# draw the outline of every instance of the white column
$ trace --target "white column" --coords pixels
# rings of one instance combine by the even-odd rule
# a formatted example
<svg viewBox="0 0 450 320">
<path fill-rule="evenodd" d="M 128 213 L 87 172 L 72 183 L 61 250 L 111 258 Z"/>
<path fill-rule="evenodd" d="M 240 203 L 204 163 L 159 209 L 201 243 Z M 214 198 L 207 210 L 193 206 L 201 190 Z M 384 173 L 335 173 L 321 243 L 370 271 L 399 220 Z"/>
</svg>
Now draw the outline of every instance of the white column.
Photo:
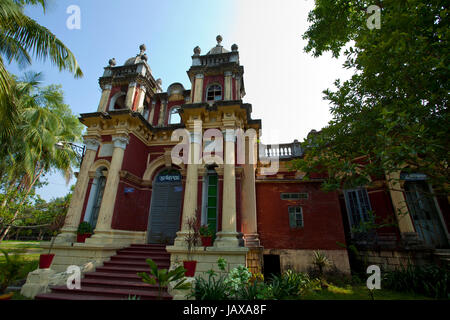
<svg viewBox="0 0 450 320">
<path fill-rule="evenodd" d="M 62 228 L 61 233 L 57 238 L 57 241 L 64 242 L 71 242 L 75 241 L 76 235 L 76 231 L 80 222 L 84 203 L 87 191 L 89 180 L 89 172 L 90 168 L 94 162 L 100 142 L 98 139 L 87 138 L 83 141 L 86 146 L 86 150 L 77 180 L 76 184 L 65 221 L 64 227 Z"/>
<path fill-rule="evenodd" d="M 146 91 L 145 87 L 141 86 L 140 90 L 138 103 L 137 106 L 136 111 L 141 113 L 142 114 L 143 114 L 143 110 L 144 106 L 143 107 L 145 97 L 146 95 Z"/>
<path fill-rule="evenodd" d="M 225 78 L 224 85 L 225 85 L 224 92 L 224 100 L 232 100 L 232 72 L 228 71 L 227 70 L 224 74 Z"/>
<path fill-rule="evenodd" d="M 153 121 L 156 105 L 156 101 L 154 100 L 153 99 L 152 104 L 149 118 L 147 120 L 153 127 Z"/>
<path fill-rule="evenodd" d="M 125 107 L 131 110 L 133 107 L 134 100 L 136 89 L 137 84 L 134 82 L 129 84 L 128 91 L 126 96 Z"/>
<path fill-rule="evenodd" d="M 198 181 L 199 155 L 201 150 L 202 138 L 201 132 L 191 132 L 191 138 L 189 152 L 189 162 L 187 165 L 187 173 L 185 187 L 181 231 L 177 233 L 177 238 L 175 241 L 176 245 L 183 246 L 184 238 L 188 231 L 188 220 L 196 216 L 198 192 Z"/>
<path fill-rule="evenodd" d="M 214 245 L 218 247 L 235 247 L 239 246 L 238 234 L 236 231 L 236 188 L 235 165 L 235 133 L 234 129 L 226 129 L 224 139 L 225 143 L 224 176 L 223 197 L 222 220 L 222 231 L 217 233 L 217 239 Z"/>
<path fill-rule="evenodd" d="M 111 94 L 112 86 L 110 85 L 105 85 L 103 89 L 97 112 L 105 112 L 106 110 L 108 101 Z"/>
<path fill-rule="evenodd" d="M 165 117 L 164 117 L 167 105 L 167 100 L 161 100 L 160 112 L 159 114 L 158 125 L 161 126 L 165 123 L 164 122 Z"/>
<path fill-rule="evenodd" d="M 244 168 L 244 173 L 242 183 L 242 193 L 241 197 L 242 209 L 242 226 L 244 235 L 245 245 L 247 247 L 260 247 L 259 236 L 257 232 L 257 223 L 256 200 L 256 192 L 255 177 L 257 153 L 257 144 L 256 137 L 249 137 L 249 139 L 246 143 L 245 154 L 246 154 Z M 249 153 L 253 153 L 251 158 Z"/>
<path fill-rule="evenodd" d="M 129 138 L 124 136 L 117 136 L 113 138 L 114 147 L 111 164 L 109 169 L 103 197 L 101 204 L 97 225 L 94 233 L 105 231 L 110 231 L 118 188 L 120 180 L 120 176 L 119 174 L 122 167 L 123 160 L 125 149 L 129 142 Z"/>
<path fill-rule="evenodd" d="M 194 99 L 193 103 L 201 103 L 203 100 L 203 87 L 204 75 L 202 74 L 197 74 L 196 73 L 194 82 L 195 86 L 194 85 L 195 90 L 194 95 Z"/>
</svg>

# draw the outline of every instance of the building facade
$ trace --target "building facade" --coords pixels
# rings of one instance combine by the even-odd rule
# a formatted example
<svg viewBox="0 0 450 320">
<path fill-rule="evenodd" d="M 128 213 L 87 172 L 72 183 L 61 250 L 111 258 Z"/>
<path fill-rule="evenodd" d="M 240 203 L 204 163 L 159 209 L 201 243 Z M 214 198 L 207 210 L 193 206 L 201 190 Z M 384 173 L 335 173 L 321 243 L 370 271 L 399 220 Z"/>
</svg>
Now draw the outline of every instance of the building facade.
<svg viewBox="0 0 450 320">
<path fill-rule="evenodd" d="M 222 38 L 217 36 L 217 45 L 203 56 L 199 47 L 195 47 L 191 65 L 187 73 L 191 83 L 191 89 L 185 89 L 181 83 L 173 83 L 162 93 L 161 80 L 155 80 L 149 64 L 145 46 L 140 46 L 140 53 L 119 67 L 112 58 L 99 81 L 102 93 L 96 112 L 81 115 L 80 120 L 88 129 L 84 138 L 86 149 L 65 224 L 54 246 L 56 256 L 52 268 L 63 271 L 69 265 L 94 261 L 100 264 L 120 249 L 134 243 L 164 243 L 173 264 L 186 260 L 187 251 L 184 240 L 189 231 L 189 221 L 194 217 L 203 225 L 208 225 L 216 234 L 213 246 L 206 249 L 196 248 L 193 254 L 198 263 L 197 272 L 204 272 L 212 267 L 219 257 L 224 257 L 233 265 L 245 264 L 254 271 L 276 272 L 291 268 L 305 272 L 312 264 L 313 250 L 323 251 L 337 268 L 346 273 L 350 270 L 348 254 L 345 247 L 349 228 L 348 211 L 349 193 L 321 191 L 320 186 L 324 177 L 319 175 L 307 181 L 302 180 L 304 174 L 289 170 L 289 161 L 304 155 L 298 142 L 269 146 L 260 144 L 262 121 L 252 118 L 252 105 L 245 102 L 244 67 L 240 65 L 238 47 L 234 44 L 229 51 L 222 46 Z M 77 226 L 85 220 L 94 227 L 94 235 L 83 243 L 75 243 Z M 391 195 L 384 193 L 370 193 L 376 204 L 391 209 Z"/>
</svg>

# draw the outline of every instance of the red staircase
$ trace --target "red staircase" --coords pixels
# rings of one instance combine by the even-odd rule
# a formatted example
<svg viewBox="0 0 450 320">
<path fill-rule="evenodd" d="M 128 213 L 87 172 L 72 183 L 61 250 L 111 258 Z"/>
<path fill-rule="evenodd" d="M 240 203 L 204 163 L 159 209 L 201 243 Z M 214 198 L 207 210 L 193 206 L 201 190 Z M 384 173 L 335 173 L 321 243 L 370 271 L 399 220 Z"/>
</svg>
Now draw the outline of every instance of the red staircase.
<svg viewBox="0 0 450 320">
<path fill-rule="evenodd" d="M 158 286 L 146 284 L 142 280 L 137 274 L 139 272 L 145 272 L 149 273 L 149 267 L 145 260 L 148 258 L 152 259 L 161 268 L 168 269 L 170 265 L 170 255 L 165 249 L 165 245 L 153 244 L 134 244 L 127 248 L 118 250 L 116 255 L 111 257 L 110 261 L 104 262 L 104 266 L 96 268 L 96 272 L 86 273 L 81 281 L 81 290 L 71 290 L 64 286 L 51 287 L 51 293 L 39 294 L 34 298 L 38 300 L 126 300 L 130 297 L 135 297 L 141 300 L 154 300 L 158 299 Z M 169 300 L 173 298 L 167 293 L 167 288 L 163 289 L 162 299 Z"/>
</svg>

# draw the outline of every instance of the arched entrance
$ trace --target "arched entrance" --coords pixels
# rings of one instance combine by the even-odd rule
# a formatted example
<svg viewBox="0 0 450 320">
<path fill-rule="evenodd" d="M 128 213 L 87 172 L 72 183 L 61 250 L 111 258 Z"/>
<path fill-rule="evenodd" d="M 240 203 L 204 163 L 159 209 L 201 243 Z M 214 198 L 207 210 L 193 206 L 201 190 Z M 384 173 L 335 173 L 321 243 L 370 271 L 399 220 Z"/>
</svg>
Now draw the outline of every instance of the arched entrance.
<svg viewBox="0 0 450 320">
<path fill-rule="evenodd" d="M 180 219 L 183 189 L 181 175 L 179 171 L 174 169 L 163 169 L 156 177 L 153 183 L 153 187 L 148 226 L 147 241 L 149 243 L 160 243 L 171 244 L 173 243 L 180 226 Z"/>
</svg>

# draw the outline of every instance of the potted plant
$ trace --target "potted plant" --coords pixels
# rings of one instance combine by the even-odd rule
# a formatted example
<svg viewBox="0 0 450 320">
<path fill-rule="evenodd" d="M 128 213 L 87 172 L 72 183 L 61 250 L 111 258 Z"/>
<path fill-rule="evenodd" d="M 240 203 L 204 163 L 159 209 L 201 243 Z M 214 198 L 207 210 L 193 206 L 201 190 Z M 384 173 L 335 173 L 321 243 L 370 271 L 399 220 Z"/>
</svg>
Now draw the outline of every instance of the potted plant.
<svg viewBox="0 0 450 320">
<path fill-rule="evenodd" d="M 80 243 L 84 243 L 86 239 L 90 237 L 91 236 L 93 232 L 91 224 L 88 222 L 85 221 L 80 223 L 77 232 L 77 242 Z"/>
<path fill-rule="evenodd" d="M 52 235 L 53 235 L 49 249 L 48 254 L 42 254 L 40 255 L 39 264 L 39 268 L 42 269 L 46 269 L 50 268 L 52 262 L 55 255 L 51 254 L 51 250 L 53 247 L 56 237 L 60 232 L 60 230 L 64 224 L 65 217 L 66 216 L 62 215 L 56 218 L 50 226 L 49 230 L 50 230 Z"/>
<path fill-rule="evenodd" d="M 186 243 L 187 249 L 187 260 L 182 262 L 186 270 L 185 277 L 194 277 L 195 273 L 197 261 L 192 260 L 192 253 L 199 241 L 200 236 L 199 229 L 196 217 L 187 219 L 188 232 L 184 239 Z"/>
<path fill-rule="evenodd" d="M 212 230 L 207 226 L 209 225 L 204 225 L 200 227 L 199 231 L 201 238 L 202 246 L 207 247 L 212 246 L 212 239 L 214 234 Z"/>
</svg>

